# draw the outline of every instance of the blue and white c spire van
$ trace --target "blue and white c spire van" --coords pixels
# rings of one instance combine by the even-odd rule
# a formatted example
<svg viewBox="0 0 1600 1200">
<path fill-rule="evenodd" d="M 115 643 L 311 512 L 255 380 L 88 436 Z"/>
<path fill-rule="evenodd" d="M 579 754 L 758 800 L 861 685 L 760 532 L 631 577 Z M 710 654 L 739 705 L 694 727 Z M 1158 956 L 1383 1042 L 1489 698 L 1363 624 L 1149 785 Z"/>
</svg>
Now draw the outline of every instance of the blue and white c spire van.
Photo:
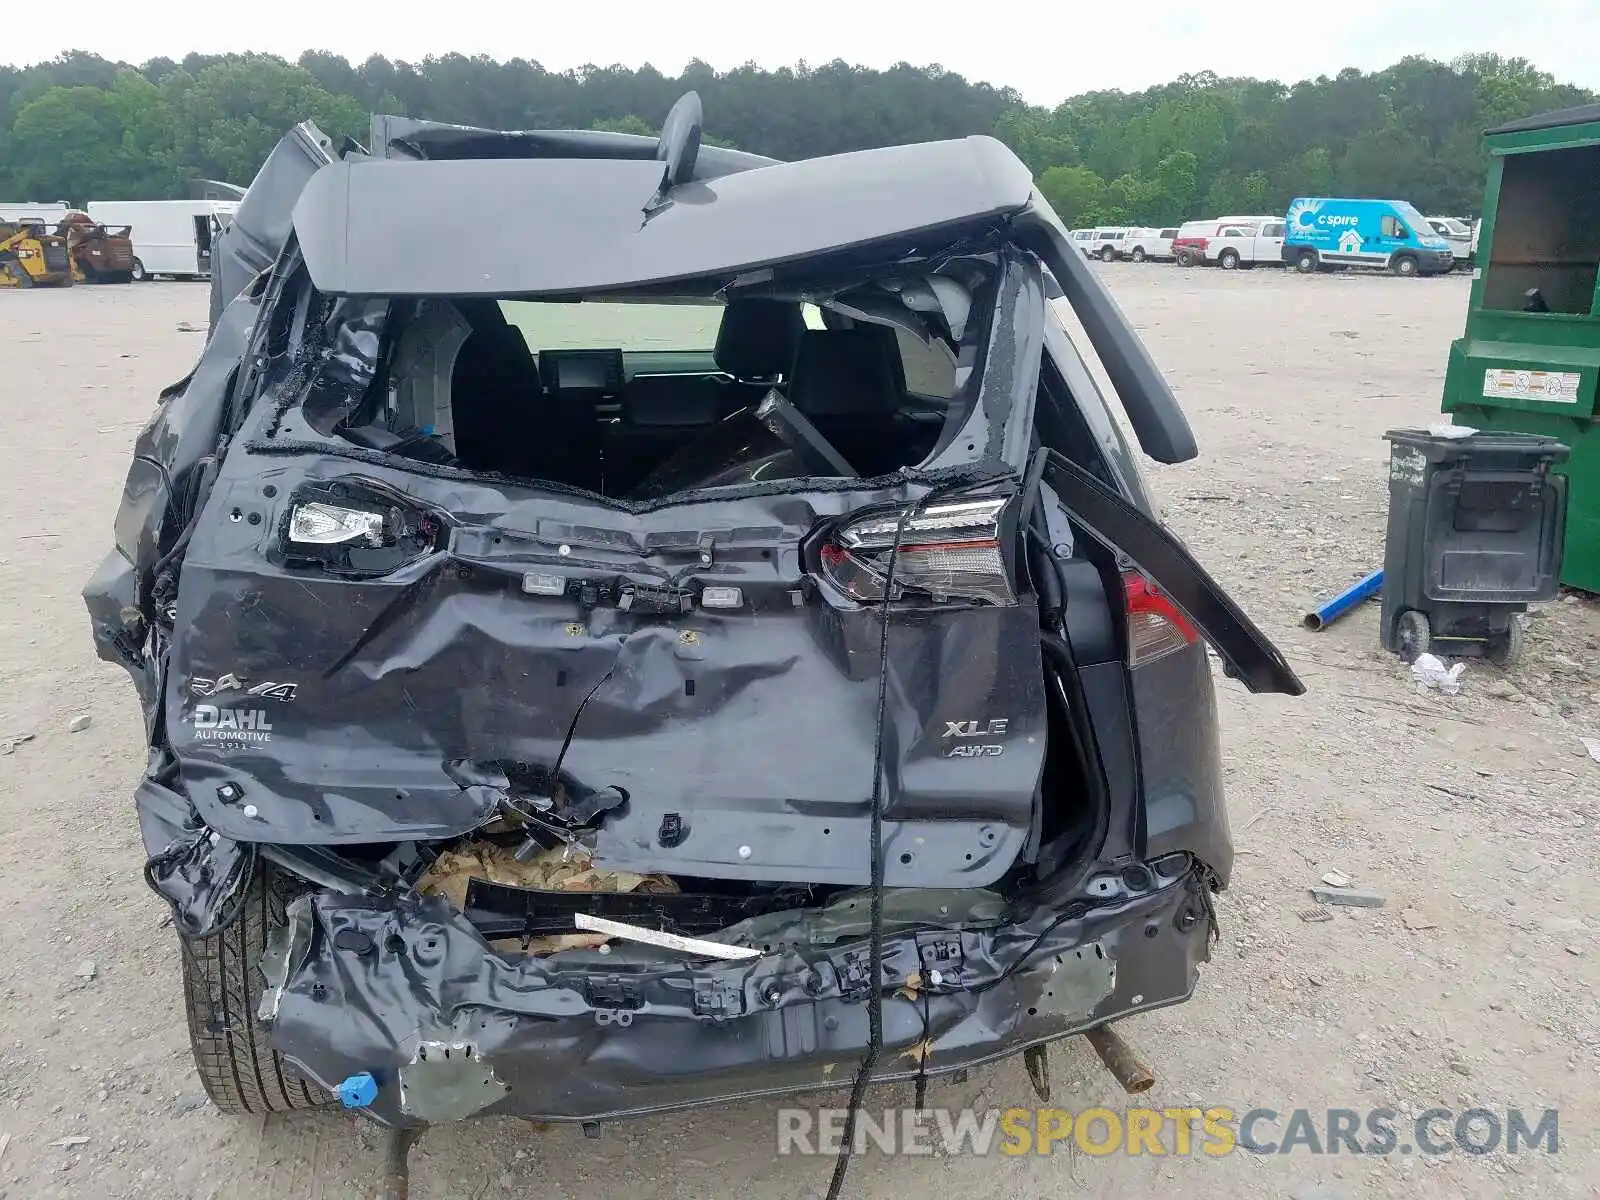
<svg viewBox="0 0 1600 1200">
<path fill-rule="evenodd" d="M 1282 249 L 1283 262 L 1306 274 L 1325 267 L 1344 266 L 1379 268 L 1404 276 L 1440 274 L 1451 270 L 1454 260 L 1449 243 L 1434 231 L 1423 216 L 1408 202 L 1376 199 L 1303 197 L 1292 200 L 1286 218 L 1287 229 Z"/>
</svg>

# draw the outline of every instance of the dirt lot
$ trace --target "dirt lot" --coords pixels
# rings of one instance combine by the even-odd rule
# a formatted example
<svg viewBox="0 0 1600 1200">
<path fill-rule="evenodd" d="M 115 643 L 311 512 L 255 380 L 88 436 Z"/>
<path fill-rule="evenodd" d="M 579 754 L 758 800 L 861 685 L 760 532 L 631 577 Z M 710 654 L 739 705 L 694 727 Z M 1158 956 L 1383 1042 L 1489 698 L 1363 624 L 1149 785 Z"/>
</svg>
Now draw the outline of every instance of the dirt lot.
<svg viewBox="0 0 1600 1200">
<path fill-rule="evenodd" d="M 882 1198 L 939 1194 L 973 1200 L 1048 1196 L 1354 1199 L 1369 1197 L 1599 1197 L 1600 773 L 1578 738 L 1600 736 L 1600 605 L 1569 598 L 1534 614 L 1527 662 L 1509 674 L 1472 664 L 1461 696 L 1417 695 L 1403 666 L 1376 650 L 1374 607 L 1318 635 L 1298 628 L 1308 601 L 1348 584 L 1381 561 L 1387 427 L 1427 422 L 1436 412 L 1447 346 L 1462 324 L 1466 279 L 1310 278 L 1131 267 L 1100 268 L 1177 385 L 1202 438 L 1199 461 L 1150 473 L 1172 523 L 1289 655 L 1311 688 L 1305 698 L 1251 698 L 1230 682 L 1221 687 L 1238 863 L 1233 888 L 1219 903 L 1224 937 L 1192 1003 L 1129 1023 L 1129 1034 L 1158 1071 L 1157 1105 L 1331 1109 L 1560 1109 L 1560 1153 L 1375 1157 L 1236 1154 L 1226 1157 L 868 1158 L 855 1164 L 850 1195 Z M 0 760 L 0 1040 L 0 1196 L 358 1196 L 380 1156 L 378 1132 L 340 1115 L 266 1121 L 223 1118 L 204 1101 L 188 1054 L 174 940 L 163 904 L 145 888 L 130 794 L 142 762 L 133 691 L 121 672 L 94 659 L 78 591 L 107 547 L 130 442 L 161 386 L 183 375 L 202 343 L 178 323 L 205 321 L 203 286 L 153 285 L 0 295 L 6 343 L 0 405 L 8 453 L 0 493 L 13 533 L 0 542 L 0 740 L 32 735 Z M 828 1161 L 774 1155 L 774 1106 L 758 1105 L 608 1128 L 599 1142 L 498 1118 L 429 1132 L 414 1153 L 414 1197 L 808 1198 L 826 1182 Z M 1019 1062 L 931 1089 L 930 1104 L 994 1107 L 1032 1102 Z M 1126 1101 L 1082 1048 L 1055 1052 L 1056 1103 L 1075 1108 Z M 1388 905 L 1307 922 L 1308 886 L 1332 869 L 1388 896 Z"/>
</svg>

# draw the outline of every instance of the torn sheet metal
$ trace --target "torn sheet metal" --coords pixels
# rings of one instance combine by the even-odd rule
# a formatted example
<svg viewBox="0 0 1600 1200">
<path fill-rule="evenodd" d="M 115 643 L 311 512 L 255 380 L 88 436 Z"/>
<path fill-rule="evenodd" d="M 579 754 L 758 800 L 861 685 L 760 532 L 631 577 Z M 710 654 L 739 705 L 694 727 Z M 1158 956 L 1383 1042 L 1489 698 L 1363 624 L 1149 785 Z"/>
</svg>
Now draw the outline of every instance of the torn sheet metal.
<svg viewBox="0 0 1600 1200">
<path fill-rule="evenodd" d="M 324 322 L 327 332 L 319 360 L 313 367 L 301 408 L 309 424 L 321 433 L 328 434 L 357 407 L 370 388 L 378 372 L 381 349 L 380 336 L 388 319 L 390 306 L 387 301 L 365 297 L 340 297 L 331 304 Z"/>
<path fill-rule="evenodd" d="M 511 1089 L 509 1084 L 498 1078 L 492 1065 L 482 1059 L 475 1044 L 468 1041 L 426 1041 L 419 1044 L 415 1057 L 397 1070 L 402 1114 L 421 1123 L 429 1124 L 463 1120 L 502 1100 Z"/>
<path fill-rule="evenodd" d="M 311 949 L 314 926 L 312 904 L 309 896 L 300 896 L 287 907 L 284 922 L 272 928 L 267 934 L 260 967 L 265 983 L 258 1006 L 257 1020 L 269 1026 L 277 1017 L 284 989 L 290 979 L 300 972 Z"/>
<path fill-rule="evenodd" d="M 268 1036 L 304 1075 L 328 1087 L 363 1071 L 384 1082 L 366 1114 L 386 1125 L 412 1125 L 427 1102 L 449 1112 L 455 1083 L 469 1079 L 494 1102 L 472 1111 L 548 1119 L 595 1120 L 834 1086 L 858 1063 L 867 1039 L 868 948 L 861 938 L 804 952 L 776 947 L 753 962 L 729 964 L 620 963 L 590 950 L 545 957 L 496 954 L 440 897 L 376 902 L 322 893 L 309 901 L 318 929 L 314 951 L 284 985 Z M 1208 948 L 1209 924 L 1185 918 L 1203 907 L 1198 873 L 1191 871 L 1138 894 L 1122 894 L 1071 919 L 1057 909 L 1040 909 L 1011 924 L 983 930 L 925 930 L 888 936 L 882 987 L 891 994 L 917 972 L 924 983 L 911 999 L 885 998 L 885 1055 L 877 1079 L 904 1080 L 971 1067 L 1119 1016 L 1187 998 Z M 436 1075 L 432 1095 L 403 1102 L 397 1077 L 416 1078 L 418 1043 L 471 1044 L 471 1054 Z M 578 1064 L 572 1070 L 551 1071 L 552 1061 Z"/>
</svg>

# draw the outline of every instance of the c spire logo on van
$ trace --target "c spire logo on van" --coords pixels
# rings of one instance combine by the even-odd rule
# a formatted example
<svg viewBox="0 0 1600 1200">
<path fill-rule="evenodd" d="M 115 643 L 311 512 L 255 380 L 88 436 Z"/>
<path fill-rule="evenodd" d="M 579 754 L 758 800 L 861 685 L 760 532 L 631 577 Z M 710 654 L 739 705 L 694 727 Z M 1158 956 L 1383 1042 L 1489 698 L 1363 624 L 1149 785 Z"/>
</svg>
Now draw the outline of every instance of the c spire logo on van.
<svg viewBox="0 0 1600 1200">
<path fill-rule="evenodd" d="M 1323 206 L 1323 200 L 1303 198 L 1292 202 L 1287 214 L 1287 223 L 1291 231 L 1314 228 L 1316 216 Z"/>
</svg>

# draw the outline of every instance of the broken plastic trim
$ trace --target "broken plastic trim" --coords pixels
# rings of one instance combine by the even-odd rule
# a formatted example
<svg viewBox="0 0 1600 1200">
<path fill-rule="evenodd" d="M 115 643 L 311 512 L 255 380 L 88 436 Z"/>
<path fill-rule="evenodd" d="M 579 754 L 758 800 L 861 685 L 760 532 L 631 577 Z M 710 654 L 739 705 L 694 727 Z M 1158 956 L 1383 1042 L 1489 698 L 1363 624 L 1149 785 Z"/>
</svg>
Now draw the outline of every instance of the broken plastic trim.
<svg viewBox="0 0 1600 1200">
<path fill-rule="evenodd" d="M 577 929 L 606 935 L 610 937 L 636 942 L 695 956 L 732 961 L 746 961 L 761 957 L 760 949 L 725 944 L 699 938 L 691 938 L 617 921 L 580 911 L 574 914 L 573 920 Z"/>
<path fill-rule="evenodd" d="M 255 844 L 235 842 L 202 826 L 186 839 L 177 840 L 147 861 L 142 873 L 148 886 L 170 904 L 176 929 L 188 939 L 212 938 L 229 928 L 243 912 L 246 894 L 256 871 L 257 851 Z"/>
</svg>

